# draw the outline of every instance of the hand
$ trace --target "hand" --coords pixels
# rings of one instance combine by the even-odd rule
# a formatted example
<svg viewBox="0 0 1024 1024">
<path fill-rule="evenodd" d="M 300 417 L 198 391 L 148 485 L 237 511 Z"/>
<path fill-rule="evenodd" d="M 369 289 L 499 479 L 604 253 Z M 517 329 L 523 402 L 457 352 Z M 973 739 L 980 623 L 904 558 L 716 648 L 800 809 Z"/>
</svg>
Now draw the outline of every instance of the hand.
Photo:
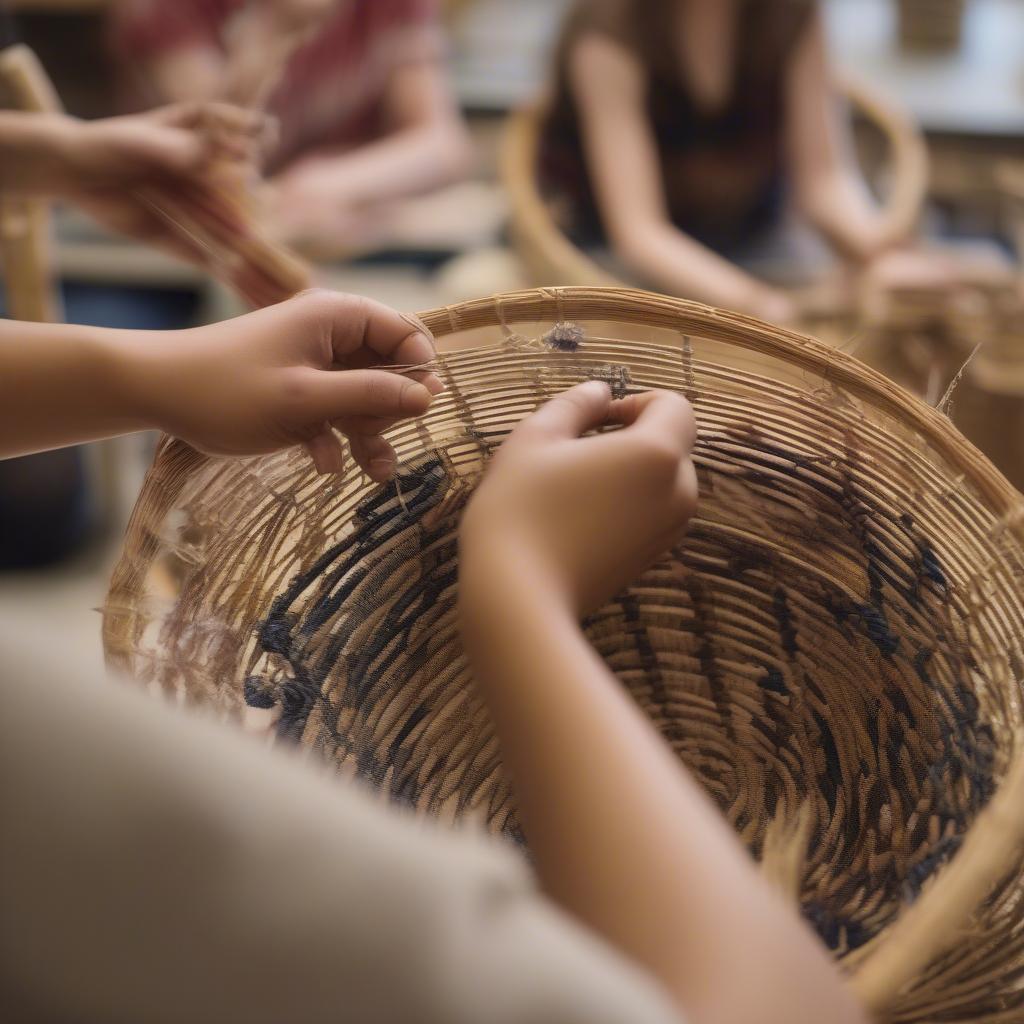
<svg viewBox="0 0 1024 1024">
<path fill-rule="evenodd" d="M 859 303 L 862 315 L 881 322 L 899 309 L 900 300 L 924 296 L 936 313 L 954 310 L 965 312 L 989 308 L 994 297 L 1012 291 L 1014 284 L 1013 268 L 1006 259 L 986 246 L 978 247 L 963 245 L 956 248 L 921 246 L 887 251 L 874 259 L 864 270 L 859 283 Z"/>
<path fill-rule="evenodd" d="M 311 258 L 322 261 L 337 260 L 374 249 L 386 238 L 394 204 L 368 203 L 346 194 L 344 173 L 331 158 L 309 157 L 275 177 L 263 193 L 263 214 L 268 234 L 278 242 Z"/>
<path fill-rule="evenodd" d="M 194 261 L 205 264 L 208 255 L 143 200 L 138 190 L 164 186 L 171 190 L 186 209 L 219 206 L 214 193 L 219 184 L 214 175 L 230 165 L 240 179 L 267 139 L 267 121 L 262 116 L 223 104 L 178 104 L 140 115 L 81 122 L 68 119 L 61 147 L 64 176 L 60 193 L 83 208 L 112 231 L 163 247 Z"/>
<path fill-rule="evenodd" d="M 74 192 L 129 187 L 152 179 L 195 174 L 217 159 L 245 161 L 256 155 L 266 130 L 266 119 L 258 114 L 225 104 L 213 103 L 184 103 L 166 106 L 144 114 L 84 121 L 69 119 L 62 150 L 66 159 L 68 190 Z"/>
<path fill-rule="evenodd" d="M 798 319 L 799 311 L 796 301 L 781 291 L 772 288 L 764 287 L 759 288 L 750 306 L 751 314 L 769 323 L 781 326 L 792 324 Z"/>
<path fill-rule="evenodd" d="M 528 572 L 580 616 L 600 606 L 679 540 L 695 507 L 698 486 L 691 456 L 696 429 L 689 402 L 673 392 L 651 391 L 613 402 L 605 384 L 589 381 L 552 400 L 519 425 L 501 447 L 466 510 L 460 532 L 462 567 L 460 597 L 471 604 L 477 587 L 493 586 L 495 580 L 510 580 L 507 568 Z M 584 433 L 612 423 L 624 425 L 621 430 L 585 437 Z"/>
<path fill-rule="evenodd" d="M 946 292 L 958 284 L 958 277 L 954 263 L 944 254 L 926 252 L 920 249 L 903 248 L 888 250 L 875 258 L 863 269 L 862 286 L 868 295 L 908 291 Z"/>
<path fill-rule="evenodd" d="M 324 291 L 310 291 L 283 303 L 232 320 L 186 331 L 152 333 L 149 346 L 129 343 L 123 350 L 130 367 L 126 386 L 147 421 L 207 453 L 237 455 L 262 453 L 297 444 L 306 444 L 320 473 L 343 470 L 343 450 L 334 428 L 348 435 L 353 459 L 375 480 L 387 479 L 394 471 L 395 453 L 380 433 L 401 419 L 423 414 L 443 387 L 435 374 L 425 371 L 399 372 L 371 368 L 389 364 L 421 364 L 435 357 L 430 335 L 419 323 L 371 300 Z"/>
</svg>

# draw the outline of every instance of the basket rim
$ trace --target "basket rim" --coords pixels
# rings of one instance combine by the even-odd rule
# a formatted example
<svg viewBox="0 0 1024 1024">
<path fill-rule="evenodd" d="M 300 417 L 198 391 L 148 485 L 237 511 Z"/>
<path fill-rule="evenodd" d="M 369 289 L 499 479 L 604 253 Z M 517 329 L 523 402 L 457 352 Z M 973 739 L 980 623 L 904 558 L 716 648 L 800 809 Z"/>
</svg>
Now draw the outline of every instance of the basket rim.
<svg viewBox="0 0 1024 1024">
<path fill-rule="evenodd" d="M 980 493 L 996 517 L 1006 517 L 1007 527 L 1024 540 L 1024 498 L 979 448 L 965 438 L 947 416 L 852 355 L 803 333 L 772 325 L 757 318 L 689 300 L 631 288 L 608 286 L 566 286 L 534 288 L 497 294 L 437 308 L 417 315 L 437 338 L 482 327 L 505 327 L 514 322 L 557 322 L 563 320 L 599 320 L 634 324 L 641 320 L 650 325 L 727 343 L 743 350 L 766 354 L 821 376 L 823 381 L 836 385 L 920 433 L 944 459 Z"/>
<path fill-rule="evenodd" d="M 808 336 L 751 317 L 694 302 L 629 288 L 568 286 L 508 292 L 419 313 L 419 321 L 438 338 L 480 328 L 502 328 L 510 336 L 514 324 L 580 320 L 648 325 L 731 345 L 739 349 L 772 356 L 785 363 L 808 371 L 910 428 L 974 490 L 1019 542 L 1024 543 L 1024 498 L 946 416 L 854 357 Z M 941 872 L 913 906 L 851 964 L 853 989 L 872 1012 L 884 1011 L 893 1005 L 926 964 L 950 947 L 990 888 L 1020 861 L 1024 840 L 1024 818 L 1010 813 L 1024 795 L 1024 743 L 1018 735 L 1013 761 L 988 805 L 969 830 L 965 847 L 946 871 Z M 127 669 L 134 614 L 130 609 L 141 594 L 160 543 L 152 531 L 138 527 L 148 517 L 164 518 L 194 474 L 211 460 L 182 441 L 164 437 L 125 534 L 125 545 L 111 580 L 103 615 L 103 644 L 109 667 Z"/>
</svg>

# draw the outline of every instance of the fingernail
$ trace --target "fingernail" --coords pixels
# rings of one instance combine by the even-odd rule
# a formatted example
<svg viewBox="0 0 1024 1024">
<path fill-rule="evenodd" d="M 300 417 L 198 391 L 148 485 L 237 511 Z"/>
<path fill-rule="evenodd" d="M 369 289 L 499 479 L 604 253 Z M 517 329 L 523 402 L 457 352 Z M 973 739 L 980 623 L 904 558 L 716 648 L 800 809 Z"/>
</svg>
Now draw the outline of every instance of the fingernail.
<svg viewBox="0 0 1024 1024">
<path fill-rule="evenodd" d="M 438 376 L 432 373 L 428 373 L 422 380 L 422 382 L 434 397 L 444 392 L 446 388 L 444 384 Z"/>
<path fill-rule="evenodd" d="M 406 379 L 400 395 L 400 408 L 403 413 L 417 415 L 426 411 L 432 402 L 433 396 L 427 387 L 417 381 Z"/>
<path fill-rule="evenodd" d="M 368 472 L 373 479 L 383 481 L 390 479 L 394 475 L 395 469 L 395 463 L 393 459 L 383 458 L 378 458 L 370 461 L 368 465 Z"/>
<path fill-rule="evenodd" d="M 334 464 L 335 460 L 331 456 L 331 455 L 311 446 L 309 450 L 316 472 L 320 475 L 327 475 L 335 471 Z"/>
</svg>

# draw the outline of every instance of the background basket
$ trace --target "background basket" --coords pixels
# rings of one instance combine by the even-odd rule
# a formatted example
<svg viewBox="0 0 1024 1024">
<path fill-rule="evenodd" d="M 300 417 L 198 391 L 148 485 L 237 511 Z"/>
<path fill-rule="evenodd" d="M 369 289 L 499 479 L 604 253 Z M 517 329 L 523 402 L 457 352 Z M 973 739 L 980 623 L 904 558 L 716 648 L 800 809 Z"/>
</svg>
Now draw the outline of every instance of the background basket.
<svg viewBox="0 0 1024 1024">
<path fill-rule="evenodd" d="M 899 40 L 903 49 L 914 52 L 944 52 L 958 49 L 961 42 L 965 9 L 965 0 L 897 0 Z"/>
<path fill-rule="evenodd" d="M 657 385 L 686 393 L 697 411 L 700 508 L 685 541 L 585 624 L 590 639 L 774 878 L 784 881 L 807 919 L 844 963 L 870 1009 L 898 1021 L 1024 1021 L 1020 847 L 1024 773 L 1017 755 L 1024 667 L 1024 550 L 1020 496 L 942 416 L 840 351 L 747 318 L 636 291 L 579 288 L 517 293 L 428 313 L 422 318 L 437 336 L 446 391 L 423 419 L 390 432 L 402 466 L 396 480 L 381 487 L 358 475 L 320 479 L 297 451 L 237 462 L 207 459 L 179 442 L 164 441 L 139 499 L 103 615 L 108 660 L 150 684 L 236 714 L 248 708 L 275 709 L 277 736 L 304 745 L 403 804 L 446 819 L 469 818 L 516 838 L 519 830 L 487 716 L 476 697 L 456 633 L 457 516 L 489 455 L 512 426 L 544 399 L 583 379 L 605 378 L 619 394 Z M 585 333 L 574 351 L 571 333 L 551 328 L 568 320 Z"/>
</svg>

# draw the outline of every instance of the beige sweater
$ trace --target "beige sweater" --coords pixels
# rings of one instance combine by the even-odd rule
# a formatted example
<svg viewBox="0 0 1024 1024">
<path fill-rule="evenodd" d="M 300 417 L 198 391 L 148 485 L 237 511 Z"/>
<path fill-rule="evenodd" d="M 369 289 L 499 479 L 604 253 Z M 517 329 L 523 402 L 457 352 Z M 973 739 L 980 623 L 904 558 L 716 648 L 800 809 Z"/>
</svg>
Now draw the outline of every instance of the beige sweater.
<svg viewBox="0 0 1024 1024">
<path fill-rule="evenodd" d="M 0 665 L 0 1021 L 124 1024 L 310 1024 L 314 1022 L 461 1024 L 679 1024 L 655 983 L 542 898 L 520 857 L 496 842 L 417 823 L 284 753 L 267 749 L 224 726 L 169 708 L 123 684 L 82 677 L 72 669 L 7 644 Z"/>
</svg>

